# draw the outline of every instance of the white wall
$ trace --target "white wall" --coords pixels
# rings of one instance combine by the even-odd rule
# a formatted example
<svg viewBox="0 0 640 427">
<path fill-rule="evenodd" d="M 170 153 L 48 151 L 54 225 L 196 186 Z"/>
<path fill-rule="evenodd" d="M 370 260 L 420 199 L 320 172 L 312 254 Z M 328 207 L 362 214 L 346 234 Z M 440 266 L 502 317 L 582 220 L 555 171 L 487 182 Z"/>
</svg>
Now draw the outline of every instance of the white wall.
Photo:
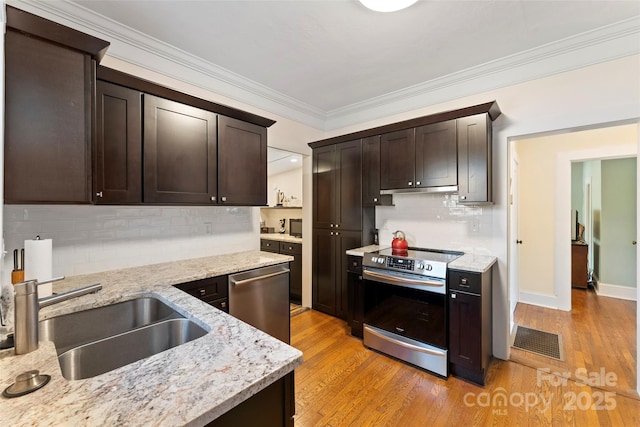
<svg viewBox="0 0 640 427">
<path fill-rule="evenodd" d="M 520 249 L 520 292 L 526 293 L 522 297 L 522 301 L 532 303 L 539 301 L 540 295 L 555 296 L 555 271 L 554 267 L 556 252 L 554 237 L 555 233 L 555 190 L 558 180 L 553 161 L 561 153 L 607 146 L 612 148 L 623 145 L 633 144 L 636 140 L 637 130 L 635 124 L 615 127 L 552 135 L 516 141 L 516 145 L 520 159 L 520 238 L 523 242 Z M 584 212 L 580 208 L 581 223 L 584 219 Z M 530 293 L 539 294 L 534 298 Z"/>
<path fill-rule="evenodd" d="M 298 168 L 286 171 L 281 173 L 268 175 L 268 184 L 267 188 L 268 206 L 275 206 L 277 203 L 276 199 L 277 193 L 274 187 L 276 187 L 285 194 L 285 197 L 290 199 L 293 195 L 299 202 L 298 206 L 302 206 L 303 185 L 302 178 L 302 165 Z"/>
</svg>

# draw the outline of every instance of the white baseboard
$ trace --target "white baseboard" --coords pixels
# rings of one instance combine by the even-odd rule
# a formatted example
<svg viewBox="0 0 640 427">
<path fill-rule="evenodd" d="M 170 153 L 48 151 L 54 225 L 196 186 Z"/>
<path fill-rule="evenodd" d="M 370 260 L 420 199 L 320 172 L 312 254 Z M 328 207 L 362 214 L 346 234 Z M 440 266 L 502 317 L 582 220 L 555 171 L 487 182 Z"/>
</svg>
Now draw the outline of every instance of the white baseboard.
<svg viewBox="0 0 640 427">
<path fill-rule="evenodd" d="M 637 301 L 637 288 L 617 285 L 606 284 L 599 282 L 596 293 L 600 296 L 610 297 L 628 300 Z"/>
<path fill-rule="evenodd" d="M 527 292 L 521 291 L 519 294 L 519 302 L 549 308 L 555 309 L 559 309 L 558 297 L 555 295 L 541 294 L 533 292 Z"/>
</svg>

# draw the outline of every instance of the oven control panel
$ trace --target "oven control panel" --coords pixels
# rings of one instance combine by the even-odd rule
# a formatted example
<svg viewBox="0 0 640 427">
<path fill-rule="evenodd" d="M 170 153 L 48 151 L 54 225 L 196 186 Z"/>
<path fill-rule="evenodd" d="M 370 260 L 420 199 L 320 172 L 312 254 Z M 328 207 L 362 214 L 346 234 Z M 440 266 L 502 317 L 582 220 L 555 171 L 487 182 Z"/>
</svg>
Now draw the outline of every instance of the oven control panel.
<svg viewBox="0 0 640 427">
<path fill-rule="evenodd" d="M 397 257 L 386 255 L 380 255 L 372 253 L 365 253 L 363 261 L 363 265 L 365 266 L 398 271 L 403 271 L 410 273 L 427 276 L 438 277 L 446 277 L 446 263 L 442 263 L 403 257 Z"/>
</svg>

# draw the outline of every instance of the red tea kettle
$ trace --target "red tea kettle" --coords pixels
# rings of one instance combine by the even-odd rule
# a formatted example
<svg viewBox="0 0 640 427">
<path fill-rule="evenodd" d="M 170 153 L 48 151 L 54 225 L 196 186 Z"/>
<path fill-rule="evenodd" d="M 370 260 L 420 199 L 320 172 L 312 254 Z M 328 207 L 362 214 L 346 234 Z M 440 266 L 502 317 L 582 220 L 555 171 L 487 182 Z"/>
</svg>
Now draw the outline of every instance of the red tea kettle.
<svg viewBox="0 0 640 427">
<path fill-rule="evenodd" d="M 399 230 L 393 233 L 394 237 L 392 241 L 392 251 L 407 251 L 407 250 L 409 246 L 407 241 L 405 238 L 405 233 Z"/>
</svg>

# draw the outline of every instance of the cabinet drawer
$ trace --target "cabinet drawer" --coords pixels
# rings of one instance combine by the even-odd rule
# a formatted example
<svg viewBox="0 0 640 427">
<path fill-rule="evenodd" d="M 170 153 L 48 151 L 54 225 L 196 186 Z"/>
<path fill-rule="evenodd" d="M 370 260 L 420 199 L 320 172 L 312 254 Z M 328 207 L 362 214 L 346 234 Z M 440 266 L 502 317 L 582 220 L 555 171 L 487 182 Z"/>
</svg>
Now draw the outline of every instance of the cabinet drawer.
<svg viewBox="0 0 640 427">
<path fill-rule="evenodd" d="M 210 305 L 219 309 L 227 313 L 229 312 L 228 302 L 228 298 L 221 298 L 223 299 L 218 299 L 210 301 L 204 301 L 206 302 Z"/>
<path fill-rule="evenodd" d="M 280 242 L 272 240 L 261 239 L 260 244 L 261 242 L 261 250 L 263 251 L 279 253 L 279 244 Z"/>
<path fill-rule="evenodd" d="M 358 256 L 350 255 L 348 255 L 348 260 L 347 267 L 347 271 L 361 274 L 362 272 L 362 257 Z"/>
<path fill-rule="evenodd" d="M 479 295 L 481 294 L 481 276 L 479 273 L 475 273 L 462 271 L 449 270 L 449 290 L 456 290 Z"/>
<path fill-rule="evenodd" d="M 302 252 L 302 245 L 298 243 L 280 242 L 278 243 L 280 243 L 279 250 L 280 248 L 280 253 L 285 254 L 301 254 Z"/>
<path fill-rule="evenodd" d="M 228 297 L 228 277 L 227 275 L 204 279 L 191 282 L 175 285 L 178 288 L 206 302 Z"/>
</svg>

